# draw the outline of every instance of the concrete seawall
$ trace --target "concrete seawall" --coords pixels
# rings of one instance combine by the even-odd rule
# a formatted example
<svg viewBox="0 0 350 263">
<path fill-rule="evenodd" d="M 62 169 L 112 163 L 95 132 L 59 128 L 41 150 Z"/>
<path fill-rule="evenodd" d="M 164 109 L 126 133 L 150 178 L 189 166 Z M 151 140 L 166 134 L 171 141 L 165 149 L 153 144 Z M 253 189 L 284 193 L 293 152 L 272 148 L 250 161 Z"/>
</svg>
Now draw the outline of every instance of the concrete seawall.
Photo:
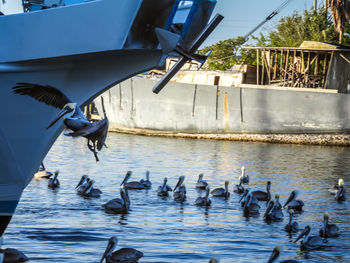
<svg viewBox="0 0 350 263">
<path fill-rule="evenodd" d="M 171 82 L 157 95 L 151 92 L 156 81 L 139 77 L 135 77 L 119 84 L 103 94 L 104 105 L 110 122 L 110 129 L 116 131 L 149 135 L 215 139 L 283 142 L 320 144 L 327 145 L 348 145 L 348 135 L 344 134 L 350 131 L 350 94 L 338 94 L 333 90 L 316 90 L 285 88 L 264 88 L 253 85 L 245 85 L 241 87 L 225 87 L 175 83 Z M 96 98 L 96 103 L 101 113 L 101 98 Z"/>
</svg>

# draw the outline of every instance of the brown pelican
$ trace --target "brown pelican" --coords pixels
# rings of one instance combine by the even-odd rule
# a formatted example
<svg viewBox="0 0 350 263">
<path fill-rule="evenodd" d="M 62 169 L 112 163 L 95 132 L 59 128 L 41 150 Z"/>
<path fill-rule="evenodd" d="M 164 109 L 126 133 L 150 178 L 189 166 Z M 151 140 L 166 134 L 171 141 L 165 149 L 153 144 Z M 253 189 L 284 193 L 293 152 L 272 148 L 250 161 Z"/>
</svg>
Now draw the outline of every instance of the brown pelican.
<svg viewBox="0 0 350 263">
<path fill-rule="evenodd" d="M 185 176 L 179 176 L 177 184 L 175 186 L 174 190 L 172 191 L 177 192 L 178 190 L 178 189 L 183 183 L 185 179 Z"/>
<path fill-rule="evenodd" d="M 297 232 L 298 230 L 298 223 L 296 221 L 292 222 L 294 211 L 293 209 L 289 209 L 288 211 L 289 215 L 289 222 L 285 227 L 285 231 L 290 232 L 288 233 Z"/>
<path fill-rule="evenodd" d="M 175 201 L 184 202 L 186 199 L 186 188 L 184 184 L 181 184 L 173 194 L 173 197 Z"/>
<path fill-rule="evenodd" d="M 229 181 L 225 181 L 225 188 L 217 188 L 211 191 L 212 196 L 217 197 L 225 197 L 226 199 L 229 198 L 230 194 L 230 192 L 228 190 Z"/>
<path fill-rule="evenodd" d="M 282 248 L 281 250 L 281 246 L 276 246 L 273 250 L 271 255 L 267 263 L 272 263 L 276 261 L 274 260 L 277 260 L 280 255 Z M 282 260 L 284 261 L 280 261 L 280 263 L 298 263 L 298 261 L 294 260 Z"/>
<path fill-rule="evenodd" d="M 102 263 L 105 259 L 107 263 L 118 263 L 116 262 L 132 263 L 137 262 L 142 256 L 143 258 L 143 253 L 135 249 L 131 248 L 122 248 L 118 250 L 113 252 L 114 248 L 117 246 L 117 242 L 118 242 L 117 238 L 113 236 L 109 240 L 108 244 L 104 253 L 100 261 L 100 263 Z"/>
<path fill-rule="evenodd" d="M 199 173 L 198 179 L 196 184 L 196 188 L 201 189 L 207 189 L 205 188 L 209 185 L 208 184 L 204 179 L 203 181 L 203 176 L 204 176 L 202 172 L 200 175 Z"/>
<path fill-rule="evenodd" d="M 266 185 L 266 192 L 264 191 L 259 190 L 255 191 L 252 192 L 252 193 L 258 201 L 269 201 L 271 199 L 271 195 L 270 191 L 271 183 L 269 180 Z"/>
<path fill-rule="evenodd" d="M 136 181 L 128 182 L 129 178 L 131 177 L 132 173 L 131 171 L 128 171 L 124 179 L 121 184 L 121 186 L 122 186 L 126 189 L 134 189 L 136 190 L 145 189 L 145 186 L 141 183 Z"/>
<path fill-rule="evenodd" d="M 102 206 L 106 211 L 107 212 L 111 213 L 124 214 L 128 213 L 130 206 L 130 201 L 127 193 L 127 189 L 121 188 L 120 189 L 120 194 L 121 198 L 117 198 L 113 199 L 102 205 Z"/>
<path fill-rule="evenodd" d="M 63 121 L 66 127 L 74 131 L 65 135 L 74 137 L 81 136 L 87 138 L 87 146 L 94 154 L 96 161 L 99 161 L 96 150 L 100 151 L 105 144 L 108 128 L 108 119 L 106 118 L 96 122 L 89 122 L 77 104 L 75 103 L 59 90 L 49 85 L 44 86 L 36 84 L 26 83 L 19 83 L 13 88 L 13 92 L 20 95 L 26 95 L 53 107 L 61 109 L 57 117 L 48 125 L 47 129 L 54 125 L 59 119 L 63 117 Z"/>
<path fill-rule="evenodd" d="M 340 184 L 343 184 L 344 183 L 343 179 L 339 179 L 337 184 L 336 184 L 331 188 L 328 190 L 330 193 L 330 194 L 335 195 L 337 194 Z"/>
<path fill-rule="evenodd" d="M 268 204 L 264 215 L 264 219 L 267 221 L 279 221 L 283 220 L 284 214 L 283 216 L 283 212 L 281 208 L 278 204 L 278 199 L 276 202 L 276 199 L 271 199 Z"/>
<path fill-rule="evenodd" d="M 146 172 L 146 180 L 142 179 L 140 181 L 141 185 L 142 183 L 146 189 L 150 189 L 152 185 L 151 181 L 149 179 L 149 173 L 151 172 L 147 171 Z"/>
<path fill-rule="evenodd" d="M 249 190 L 247 187 L 244 191 L 243 195 L 240 197 L 239 202 L 240 204 L 241 202 L 241 205 L 243 208 L 247 199 L 247 196 L 249 192 Z"/>
<path fill-rule="evenodd" d="M 11 248 L 1 249 L 0 247 L 0 262 L 3 263 L 10 263 L 23 262 L 28 261 L 28 259 L 22 252 L 17 250 L 18 249 Z"/>
<path fill-rule="evenodd" d="M 259 211 L 260 207 L 258 203 L 258 201 L 250 191 L 245 197 L 243 209 L 243 211 L 246 216 L 259 214 Z"/>
<path fill-rule="evenodd" d="M 164 180 L 163 185 L 158 187 L 157 191 L 157 195 L 160 196 L 169 196 L 168 192 L 173 190 L 172 189 L 171 187 L 167 185 L 167 177 L 165 177 Z"/>
<path fill-rule="evenodd" d="M 88 175 L 83 175 L 80 180 L 76 187 L 75 186 L 76 191 L 78 194 L 82 194 L 86 190 L 89 185 L 89 180 Z"/>
<path fill-rule="evenodd" d="M 45 167 L 42 161 L 41 164 L 38 170 L 34 175 L 34 178 L 38 180 L 41 179 L 49 179 L 53 174 L 45 169 Z"/>
<path fill-rule="evenodd" d="M 50 178 L 48 183 L 48 187 L 54 189 L 54 188 L 58 188 L 60 185 L 59 180 L 57 179 L 59 172 L 58 170 L 54 172 L 54 176 Z"/>
<path fill-rule="evenodd" d="M 240 179 L 242 179 L 243 184 L 249 184 L 249 177 L 245 172 L 245 168 L 243 165 L 241 168 L 241 174 L 239 178 Z"/>
<path fill-rule="evenodd" d="M 318 249 L 322 247 L 323 247 L 323 240 L 318 236 L 310 236 L 311 227 L 308 224 L 294 242 L 295 243 L 300 239 L 303 237 L 305 238 L 300 242 L 301 247 L 300 245 L 301 250 L 309 250 Z"/>
<path fill-rule="evenodd" d="M 195 201 L 195 205 L 200 206 L 210 206 L 211 204 L 211 200 L 209 198 L 210 189 L 208 185 L 206 188 L 206 193 L 204 197 L 198 197 Z"/>
<path fill-rule="evenodd" d="M 241 178 L 239 178 L 239 184 L 234 186 L 234 190 L 232 190 L 236 193 L 240 194 L 244 193 L 244 188 L 242 184 L 243 184 L 243 179 Z"/>
<path fill-rule="evenodd" d="M 95 182 L 95 181 L 88 178 L 88 184 L 86 188 L 81 194 L 82 196 L 90 198 L 90 197 L 95 198 L 99 198 L 102 193 L 102 191 L 98 189 L 93 187 L 93 185 Z"/>
<path fill-rule="evenodd" d="M 337 225 L 335 224 L 330 224 L 328 223 L 329 217 L 328 213 L 324 213 L 324 219 L 323 226 L 319 231 L 320 236 L 325 238 L 332 237 L 337 237 L 339 234 L 339 229 Z"/>
<path fill-rule="evenodd" d="M 340 201 L 345 201 L 346 199 L 346 197 L 345 192 L 346 194 L 344 187 L 344 183 L 342 180 L 339 185 L 339 188 L 335 196 L 335 200 Z"/>
<path fill-rule="evenodd" d="M 299 191 L 297 190 L 293 190 L 290 195 L 283 207 L 284 209 L 287 205 L 288 209 L 292 209 L 296 210 L 301 211 L 304 205 L 304 202 L 302 200 L 298 200 L 296 199 L 299 193 Z"/>
<path fill-rule="evenodd" d="M 211 258 L 209 261 L 209 263 L 219 263 L 219 260 L 215 258 Z"/>
</svg>

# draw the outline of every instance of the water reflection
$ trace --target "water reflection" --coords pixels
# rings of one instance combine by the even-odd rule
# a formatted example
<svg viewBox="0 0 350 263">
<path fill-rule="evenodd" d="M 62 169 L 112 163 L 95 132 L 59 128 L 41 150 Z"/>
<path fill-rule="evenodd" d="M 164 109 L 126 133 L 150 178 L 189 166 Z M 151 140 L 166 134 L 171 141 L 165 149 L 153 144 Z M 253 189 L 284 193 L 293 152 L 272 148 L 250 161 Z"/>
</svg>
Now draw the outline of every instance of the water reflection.
<svg viewBox="0 0 350 263">
<path fill-rule="evenodd" d="M 24 192 L 16 213 L 5 235 L 5 246 L 20 248 L 34 262 L 98 262 L 111 235 L 117 235 L 121 247 L 132 247 L 143 252 L 145 256 L 140 262 L 206 262 L 213 256 L 224 262 L 266 262 L 276 244 L 285 247 L 280 259 L 295 259 L 301 262 L 350 262 L 350 245 L 349 202 L 337 203 L 327 189 L 343 177 L 346 186 L 350 179 L 350 148 L 251 143 L 163 138 L 109 134 L 107 141 L 109 148 L 99 152 L 100 161 L 97 165 L 87 148 L 84 138 L 60 137 L 45 159 L 46 168 L 51 171 L 60 170 L 61 187 L 55 191 L 47 188 L 47 181 L 32 181 Z M 245 217 L 237 194 L 232 192 L 241 171 L 241 166 L 245 166 L 250 178 L 249 189 L 254 190 L 265 189 L 266 181 L 270 180 L 272 197 L 278 193 L 283 205 L 292 190 L 300 190 L 299 196 L 305 203 L 304 212 L 293 216 L 301 228 L 310 223 L 313 234 L 317 234 L 322 224 L 324 211 L 329 211 L 331 223 L 337 223 L 342 234 L 336 239 L 329 239 L 325 250 L 300 252 L 299 244 L 292 243 L 297 234 L 290 235 L 283 230 L 288 218 L 286 211 L 284 221 L 267 224 L 263 218 L 267 202 L 260 202 L 260 214 L 253 217 Z M 119 196 L 120 184 L 127 170 L 133 171 L 132 180 L 138 181 L 144 177 L 145 171 L 149 169 L 153 187 L 149 190 L 129 191 L 131 202 L 130 214 L 121 215 L 106 214 L 100 205 Z M 205 192 L 195 189 L 199 172 L 203 174 L 211 189 L 222 186 L 222 182 L 229 179 L 231 196 L 228 200 L 210 197 L 212 201 L 211 208 L 194 206 L 194 200 Z M 157 187 L 162 184 L 164 177 L 168 177 L 168 184 L 174 187 L 180 175 L 186 176 L 187 200 L 183 203 L 174 202 L 171 191 L 169 197 L 157 197 Z M 74 188 L 84 173 L 96 181 L 95 185 L 104 192 L 98 199 L 85 199 L 76 194 Z"/>
</svg>

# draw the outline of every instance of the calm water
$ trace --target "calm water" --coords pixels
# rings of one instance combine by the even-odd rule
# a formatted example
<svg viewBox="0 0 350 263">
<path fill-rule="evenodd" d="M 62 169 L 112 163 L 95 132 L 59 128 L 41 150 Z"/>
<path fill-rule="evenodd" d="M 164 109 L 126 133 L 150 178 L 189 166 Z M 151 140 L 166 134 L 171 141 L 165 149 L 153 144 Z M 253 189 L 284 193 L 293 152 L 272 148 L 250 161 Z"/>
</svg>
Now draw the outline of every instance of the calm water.
<svg viewBox="0 0 350 263">
<path fill-rule="evenodd" d="M 349 200 L 338 204 L 326 190 L 340 178 L 344 179 L 346 185 L 350 180 L 350 148 L 286 145 L 179 139 L 133 136 L 110 133 L 107 140 L 108 148 L 99 153 L 100 162 L 96 164 L 92 153 L 87 150 L 85 138 L 72 139 L 61 135 L 45 159 L 46 168 L 51 171 L 59 169 L 61 186 L 56 192 L 48 189 L 46 180 L 31 182 L 24 192 L 16 212 L 5 234 L 5 247 L 15 247 L 21 250 L 30 258 L 30 262 L 99 262 L 109 239 L 112 235 L 118 236 L 120 247 L 129 246 L 143 251 L 144 256 L 140 262 L 206 262 L 212 257 L 217 257 L 222 262 L 266 262 L 274 246 L 283 245 L 284 249 L 280 259 L 296 259 L 302 262 L 350 262 L 350 225 Z M 250 189 L 265 189 L 266 180 L 272 180 L 272 194 L 279 193 L 283 204 L 292 190 L 300 189 L 300 197 L 305 203 L 304 212 L 296 217 L 300 228 L 309 223 L 312 227 L 312 233 L 317 234 L 321 225 L 324 211 L 329 211 L 331 223 L 337 223 L 342 234 L 336 239 L 328 239 L 327 247 L 323 250 L 306 252 L 300 251 L 299 244 L 291 243 L 295 236 L 290 237 L 283 229 L 288 220 L 286 210 L 284 222 L 266 224 L 262 217 L 265 210 L 265 203 L 261 203 L 260 217 L 245 218 L 238 202 L 239 196 L 232 192 L 243 164 L 251 178 Z M 147 191 L 130 191 L 131 211 L 126 215 L 108 215 L 101 208 L 102 203 L 119 196 L 119 186 L 127 170 L 133 170 L 131 181 L 143 178 L 146 170 L 150 170 L 152 189 Z M 221 187 L 226 179 L 230 180 L 231 197 L 228 201 L 212 198 L 212 206 L 208 209 L 193 206 L 198 193 L 194 188 L 198 174 L 202 172 L 212 188 Z M 183 204 L 175 203 L 172 198 L 162 199 L 156 195 L 156 189 L 167 175 L 170 186 L 174 186 L 179 175 L 186 175 L 187 201 Z M 74 188 L 83 174 L 87 174 L 96 181 L 95 186 L 104 191 L 100 199 L 84 199 L 76 194 Z"/>
</svg>

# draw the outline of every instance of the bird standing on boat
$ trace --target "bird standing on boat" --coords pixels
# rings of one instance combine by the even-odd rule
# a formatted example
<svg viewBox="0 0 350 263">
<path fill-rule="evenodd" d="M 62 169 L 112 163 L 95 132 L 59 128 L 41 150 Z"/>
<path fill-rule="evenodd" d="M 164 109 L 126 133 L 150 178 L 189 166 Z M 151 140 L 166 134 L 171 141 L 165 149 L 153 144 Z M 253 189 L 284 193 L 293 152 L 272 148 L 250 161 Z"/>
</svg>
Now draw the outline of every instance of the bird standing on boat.
<svg viewBox="0 0 350 263">
<path fill-rule="evenodd" d="M 343 180 L 341 180 L 339 186 L 339 188 L 335 196 L 335 200 L 340 201 L 345 201 L 346 199 L 346 194 L 345 196 L 346 190 L 345 192 L 344 184 Z"/>
<path fill-rule="evenodd" d="M 13 92 L 20 95 L 26 95 L 53 107 L 61 109 L 57 117 L 48 125 L 47 129 L 54 125 L 59 119 L 63 117 L 63 121 L 66 127 L 74 131 L 64 135 L 75 137 L 81 136 L 87 138 L 87 146 L 94 154 L 96 161 L 99 161 L 96 151 L 100 151 L 105 144 L 108 128 L 108 120 L 106 117 L 103 119 L 96 122 L 89 122 L 77 104 L 75 103 L 59 90 L 49 85 L 44 86 L 36 84 L 26 83 L 18 83 L 13 89 Z"/>
<path fill-rule="evenodd" d="M 212 196 L 217 197 L 226 197 L 224 198 L 228 199 L 230 195 L 230 193 L 228 189 L 229 181 L 226 180 L 225 183 L 225 188 L 217 188 L 211 191 Z"/>
<path fill-rule="evenodd" d="M 172 191 L 172 188 L 171 187 L 167 185 L 167 180 L 168 180 L 166 176 L 164 179 L 163 185 L 158 187 L 157 191 L 157 195 L 160 196 L 169 196 L 169 191 Z"/>
<path fill-rule="evenodd" d="M 42 161 L 41 164 L 38 170 L 34 175 L 34 178 L 38 180 L 41 179 L 49 179 L 53 174 L 45 169 L 45 167 Z"/>
<path fill-rule="evenodd" d="M 117 246 L 117 242 L 118 242 L 117 238 L 113 236 L 109 240 L 108 244 L 104 253 L 100 261 L 100 263 L 102 263 L 105 259 L 107 263 L 118 263 L 116 262 L 132 263 L 137 262 L 142 256 L 143 258 L 143 253 L 135 249 L 131 248 L 122 248 L 118 250 L 113 252 L 114 248 Z"/>
<path fill-rule="evenodd" d="M 297 190 L 293 190 L 290 195 L 286 202 L 283 206 L 284 209 L 287 206 L 288 209 L 293 209 L 298 211 L 302 211 L 303 205 L 304 207 L 304 202 L 302 200 L 298 200 L 296 199 L 299 193 L 299 191 Z"/>
<path fill-rule="evenodd" d="M 124 178 L 124 179 L 121 184 L 124 188 L 129 189 L 140 190 L 145 189 L 145 186 L 141 183 L 137 181 L 128 182 L 129 178 L 131 177 L 132 173 L 131 171 L 128 171 Z"/>
<path fill-rule="evenodd" d="M 102 205 L 103 208 L 109 213 L 123 214 L 127 214 L 130 208 L 130 201 L 127 192 L 129 190 L 122 188 L 120 188 L 120 194 L 121 198 L 117 198 L 113 199 Z"/>
<path fill-rule="evenodd" d="M 54 189 L 54 188 L 58 188 L 60 185 L 59 180 L 57 179 L 59 172 L 58 170 L 54 172 L 54 176 L 50 178 L 48 183 L 48 187 Z"/>
<path fill-rule="evenodd" d="M 344 183 L 343 179 L 339 179 L 337 184 L 336 184 L 331 188 L 328 190 L 330 193 L 330 194 L 335 195 L 337 194 L 340 184 L 343 184 Z"/>
<path fill-rule="evenodd" d="M 274 260 L 277 260 L 280 255 L 282 249 L 281 246 L 276 246 L 273 250 L 271 255 L 268 260 L 267 263 L 272 263 L 276 261 Z M 294 260 L 282 260 L 284 261 L 280 261 L 280 263 L 298 263 L 298 261 Z"/>
<path fill-rule="evenodd" d="M 239 178 L 239 180 L 242 179 L 242 183 L 245 184 L 249 184 L 249 177 L 245 172 L 245 168 L 243 165 L 241 168 L 241 174 Z"/>
<path fill-rule="evenodd" d="M 295 241 L 292 241 L 295 243 L 300 239 L 303 237 L 305 238 L 300 242 L 301 247 L 300 245 L 301 250 L 309 250 L 318 249 L 324 246 L 324 243 L 322 239 L 318 236 L 310 236 L 311 228 L 308 224 L 297 238 Z"/>
<path fill-rule="evenodd" d="M 289 209 L 288 211 L 289 215 L 289 222 L 285 227 L 285 231 L 290 232 L 288 233 L 297 232 L 298 230 L 298 224 L 295 220 L 293 223 L 292 219 L 293 220 L 294 211 L 293 209 Z"/>
<path fill-rule="evenodd" d="M 264 191 L 259 190 L 255 191 L 252 192 L 252 194 L 256 197 L 258 201 L 269 201 L 271 199 L 271 195 L 270 191 L 271 183 L 269 180 L 266 185 L 266 192 Z"/>
<path fill-rule="evenodd" d="M 329 215 L 328 213 L 324 213 L 324 219 L 323 226 L 319 231 L 320 236 L 325 238 L 332 237 L 337 237 L 339 234 L 339 229 L 337 225 L 335 224 L 330 224 L 328 223 L 329 219 Z"/>
<path fill-rule="evenodd" d="M 199 173 L 198 179 L 196 184 L 196 188 L 201 189 L 207 189 L 205 188 L 209 185 L 208 184 L 204 179 L 203 181 L 203 176 L 204 176 L 202 172 L 200 175 Z"/>
<path fill-rule="evenodd" d="M 244 189 L 245 190 L 242 184 L 243 184 L 243 179 L 241 178 L 239 178 L 239 184 L 238 184 L 234 186 L 234 190 L 232 190 L 236 193 L 240 194 L 244 193 Z"/>
<path fill-rule="evenodd" d="M 206 188 L 206 193 L 204 197 L 198 197 L 195 201 L 195 205 L 200 206 L 210 206 L 211 204 L 211 200 L 209 198 L 210 189 L 208 185 Z"/>
<path fill-rule="evenodd" d="M 141 178 L 140 183 L 144 185 L 145 189 L 150 189 L 152 185 L 151 181 L 149 180 L 149 176 L 150 172 L 148 171 L 146 171 L 146 180 L 142 179 Z"/>
</svg>

